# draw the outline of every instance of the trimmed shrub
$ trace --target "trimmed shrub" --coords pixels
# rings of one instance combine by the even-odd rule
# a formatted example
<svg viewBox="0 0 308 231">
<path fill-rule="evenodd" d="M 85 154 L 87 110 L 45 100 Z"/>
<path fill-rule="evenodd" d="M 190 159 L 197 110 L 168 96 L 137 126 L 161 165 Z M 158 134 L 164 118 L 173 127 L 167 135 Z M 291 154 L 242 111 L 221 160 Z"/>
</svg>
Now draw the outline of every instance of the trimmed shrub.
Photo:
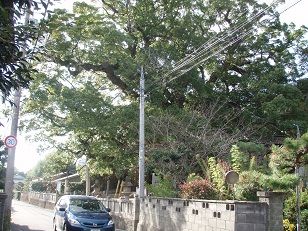
<svg viewBox="0 0 308 231">
<path fill-rule="evenodd" d="M 179 187 L 181 191 L 181 197 L 187 199 L 217 199 L 218 195 L 217 191 L 216 191 L 211 183 L 206 179 L 197 179 L 192 181 L 181 184 Z"/>
</svg>

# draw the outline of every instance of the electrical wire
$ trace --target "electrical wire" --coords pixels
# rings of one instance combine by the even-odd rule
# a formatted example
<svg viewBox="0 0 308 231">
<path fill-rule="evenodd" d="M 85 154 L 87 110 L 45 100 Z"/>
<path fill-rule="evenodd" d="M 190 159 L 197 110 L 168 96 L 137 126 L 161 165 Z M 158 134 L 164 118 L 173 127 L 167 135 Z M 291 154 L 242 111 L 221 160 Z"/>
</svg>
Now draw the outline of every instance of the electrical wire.
<svg viewBox="0 0 308 231">
<path fill-rule="evenodd" d="M 279 2 L 281 0 L 276 0 L 271 3 L 271 4 L 261 11 L 251 17 L 246 21 L 238 25 L 231 29 L 231 31 L 227 31 L 223 32 L 222 37 L 217 36 L 211 39 L 200 47 L 196 51 L 188 56 L 192 58 L 187 59 L 186 57 L 180 61 L 176 65 L 173 69 L 166 74 L 166 76 L 170 75 L 175 71 L 183 67 L 184 66 L 189 64 L 197 59 L 199 55 L 203 55 L 202 54 L 205 50 L 210 48 L 217 44 L 221 41 L 226 39 L 234 34 L 238 32 L 243 28 L 252 22 L 256 19 L 258 19 L 264 15 L 268 9 L 269 9 L 275 4 Z M 210 44 L 213 40 L 214 42 L 215 43 L 211 44 Z M 198 53 L 194 55 L 195 52 L 199 52 Z"/>
<path fill-rule="evenodd" d="M 296 5 L 303 0 L 300 0 L 296 2 L 288 7 L 282 11 L 278 13 L 280 15 L 287 11 L 288 10 Z"/>
<path fill-rule="evenodd" d="M 244 22 L 242 22 L 234 27 L 214 37 L 213 37 L 208 41 L 202 45 L 196 50 L 192 53 L 178 62 L 177 63 L 174 68 L 167 73 L 161 78 L 150 85 L 149 89 L 153 85 L 157 84 L 157 82 L 165 82 L 166 77 L 170 76 L 176 72 L 177 71 L 184 67 L 194 63 L 200 58 L 204 57 L 205 55 L 209 55 L 210 57 L 209 58 L 217 54 L 217 52 L 214 53 L 214 55 L 210 54 L 211 53 L 210 49 L 215 48 L 216 45 L 219 46 L 223 45 L 223 50 L 225 48 L 229 46 L 224 45 L 224 43 L 228 42 L 233 40 L 232 35 L 237 34 L 240 30 L 254 21 L 264 16 L 267 11 L 268 10 L 275 4 L 279 2 L 281 0 L 276 0 L 272 2 L 272 3 L 262 10 L 254 15 Z M 193 65 L 193 67 L 191 68 L 186 68 L 184 73 L 182 69 L 180 76 L 182 75 L 197 65 Z M 223 44 L 218 43 L 222 41 L 223 41 Z M 252 28 L 248 28 L 250 32 Z M 203 59 L 201 60 L 207 60 L 208 58 Z M 240 19 L 241 18 L 236 19 L 239 21 Z M 199 60 L 197 64 L 200 64 Z M 221 51 L 222 49 L 218 49 Z M 231 45 L 234 44 L 233 42 Z M 174 78 L 171 79 L 174 80 Z"/>
<path fill-rule="evenodd" d="M 178 74 L 176 76 L 165 82 L 166 85 L 172 81 L 173 81 L 181 76 L 196 66 L 202 63 L 212 57 L 219 53 L 226 48 L 232 45 L 236 42 L 245 37 L 248 36 L 251 30 L 250 30 L 239 36 L 237 40 L 232 41 L 228 41 L 228 44 L 227 44 L 216 51 L 215 52 L 215 53 L 210 54 L 206 57 L 196 63 L 193 64 L 193 66 L 189 67 L 188 68 L 183 70 Z M 298 0 L 298 1 L 290 6 L 284 10 L 278 13 L 280 15 L 282 14 L 302 1 L 303 0 Z M 175 72 L 175 71 L 169 72 L 165 75 L 165 77 L 172 74 L 172 72 Z M 196 59 L 196 58 L 192 59 L 191 58 L 191 62 L 189 64 L 193 63 Z M 275 4 L 275 3 L 279 1 L 274 1 L 271 5 Z M 203 53 L 203 56 L 204 56 L 205 53 Z M 199 55 L 199 57 L 202 57 L 202 56 Z"/>
<path fill-rule="evenodd" d="M 231 41 L 227 44 L 222 47 L 221 46 L 218 50 L 204 58 L 199 61 L 192 66 L 191 66 L 186 69 L 182 70 L 180 74 L 172 78 L 165 83 L 166 84 L 170 83 L 171 82 L 185 73 L 189 71 L 195 67 L 209 59 L 214 56 L 218 54 L 225 49 L 230 46 L 244 38 L 250 34 L 250 32 L 254 29 L 251 29 L 235 39 L 236 40 Z"/>
</svg>

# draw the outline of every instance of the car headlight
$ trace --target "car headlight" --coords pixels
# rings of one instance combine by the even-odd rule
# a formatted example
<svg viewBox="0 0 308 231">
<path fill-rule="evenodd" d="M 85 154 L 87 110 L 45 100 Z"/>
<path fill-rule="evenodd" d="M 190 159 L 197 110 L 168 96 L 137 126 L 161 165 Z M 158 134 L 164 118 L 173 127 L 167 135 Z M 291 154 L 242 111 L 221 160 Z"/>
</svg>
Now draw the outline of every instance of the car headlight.
<svg viewBox="0 0 308 231">
<path fill-rule="evenodd" d="M 108 227 L 110 224 L 110 226 L 113 225 L 114 225 L 114 224 L 113 220 L 109 220 L 108 225 L 107 223 Z"/>
<path fill-rule="evenodd" d="M 67 219 L 68 217 L 68 222 L 73 225 L 79 225 L 80 224 L 78 220 L 77 221 L 76 217 L 70 214 L 68 214 Z"/>
</svg>

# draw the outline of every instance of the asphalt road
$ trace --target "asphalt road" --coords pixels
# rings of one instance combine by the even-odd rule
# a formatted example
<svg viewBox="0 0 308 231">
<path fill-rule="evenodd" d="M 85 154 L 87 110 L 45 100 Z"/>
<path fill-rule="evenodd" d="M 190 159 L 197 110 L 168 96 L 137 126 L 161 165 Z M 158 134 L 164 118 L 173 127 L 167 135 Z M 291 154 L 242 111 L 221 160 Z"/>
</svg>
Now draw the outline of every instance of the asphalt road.
<svg viewBox="0 0 308 231">
<path fill-rule="evenodd" d="M 53 211 L 48 209 L 45 209 L 35 206 L 19 201 L 13 200 L 12 207 L 12 222 L 11 231 L 51 231 L 52 229 L 52 225 Z"/>
</svg>

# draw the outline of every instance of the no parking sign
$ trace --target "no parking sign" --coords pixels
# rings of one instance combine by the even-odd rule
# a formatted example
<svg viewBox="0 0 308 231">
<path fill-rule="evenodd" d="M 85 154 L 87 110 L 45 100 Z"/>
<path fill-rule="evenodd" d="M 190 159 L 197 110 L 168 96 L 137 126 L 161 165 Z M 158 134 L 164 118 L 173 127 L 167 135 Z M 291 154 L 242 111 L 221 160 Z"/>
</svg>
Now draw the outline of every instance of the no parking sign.
<svg viewBox="0 0 308 231">
<path fill-rule="evenodd" d="M 12 148 L 16 146 L 17 144 L 17 140 L 15 136 L 11 135 L 9 136 L 7 136 L 4 141 L 5 144 L 7 148 Z"/>
</svg>

